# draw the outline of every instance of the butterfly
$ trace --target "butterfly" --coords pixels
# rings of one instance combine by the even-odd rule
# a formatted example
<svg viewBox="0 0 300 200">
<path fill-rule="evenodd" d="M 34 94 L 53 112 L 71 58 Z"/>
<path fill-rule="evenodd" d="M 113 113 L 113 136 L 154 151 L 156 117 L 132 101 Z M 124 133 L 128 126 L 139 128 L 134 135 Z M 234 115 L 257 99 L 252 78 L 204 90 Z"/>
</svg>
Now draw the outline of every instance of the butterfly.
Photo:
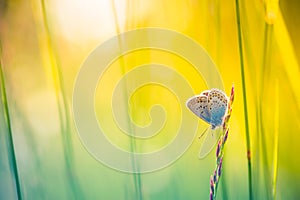
<svg viewBox="0 0 300 200">
<path fill-rule="evenodd" d="M 228 99 L 225 93 L 218 89 L 213 89 L 209 90 L 202 91 L 200 95 L 193 96 L 187 100 L 186 105 L 193 113 L 206 122 L 211 125 L 211 129 L 212 134 L 207 134 L 207 135 L 202 145 L 199 156 L 201 158 L 203 158 L 212 150 L 218 139 L 222 130 L 219 129 L 223 124 L 225 114 L 227 109 Z"/>
</svg>

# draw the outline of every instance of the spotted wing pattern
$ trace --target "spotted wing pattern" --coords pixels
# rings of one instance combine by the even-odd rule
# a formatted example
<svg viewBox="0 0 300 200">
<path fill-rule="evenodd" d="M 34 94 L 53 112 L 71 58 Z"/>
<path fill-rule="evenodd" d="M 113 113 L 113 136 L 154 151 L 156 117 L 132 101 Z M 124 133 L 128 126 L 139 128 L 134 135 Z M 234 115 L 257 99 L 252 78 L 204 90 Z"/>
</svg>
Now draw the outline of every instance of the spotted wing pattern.
<svg viewBox="0 0 300 200">
<path fill-rule="evenodd" d="M 199 117 L 205 121 L 210 124 L 211 122 L 211 117 L 210 113 L 208 109 L 208 96 L 205 96 L 207 95 L 201 93 L 200 95 L 197 95 L 187 100 L 186 106 L 195 114 Z"/>
<path fill-rule="evenodd" d="M 221 91 L 217 89 L 211 89 L 208 95 L 208 109 L 211 117 L 210 122 L 211 126 L 212 124 L 212 129 L 214 129 L 218 126 L 222 125 L 224 117 L 227 107 L 228 97 Z"/>
</svg>

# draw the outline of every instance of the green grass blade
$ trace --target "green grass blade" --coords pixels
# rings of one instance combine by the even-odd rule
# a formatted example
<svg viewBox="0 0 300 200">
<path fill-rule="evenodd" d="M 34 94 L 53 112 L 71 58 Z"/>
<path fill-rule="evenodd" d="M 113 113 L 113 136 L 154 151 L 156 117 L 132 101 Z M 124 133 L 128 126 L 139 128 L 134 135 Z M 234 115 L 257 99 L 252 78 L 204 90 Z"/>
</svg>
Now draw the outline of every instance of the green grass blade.
<svg viewBox="0 0 300 200">
<path fill-rule="evenodd" d="M 32 0 L 33 10 L 33 14 L 37 16 L 35 18 L 37 26 L 42 26 L 37 28 L 37 33 L 40 37 L 40 42 L 45 44 L 47 48 L 46 50 L 41 50 L 41 52 L 49 55 L 49 60 L 51 67 L 52 73 L 52 77 L 54 82 L 54 86 L 59 114 L 61 135 L 62 139 L 65 165 L 65 171 L 67 179 L 69 184 L 70 190 L 70 195 L 75 199 L 82 199 L 83 194 L 79 185 L 77 179 L 74 169 L 74 156 L 70 125 L 70 114 L 69 107 L 65 91 L 64 90 L 63 80 L 61 70 L 58 54 L 54 47 L 50 32 L 47 16 L 46 10 L 46 6 L 44 0 L 38 1 Z M 37 13 L 40 8 L 41 13 Z M 45 29 L 42 31 L 38 28 Z"/>
<path fill-rule="evenodd" d="M 246 136 L 247 152 L 248 172 L 248 177 L 249 185 L 248 183 L 249 189 L 249 199 L 252 200 L 253 197 L 252 192 L 252 176 L 251 161 L 250 136 L 249 132 L 248 115 L 247 105 L 246 86 L 246 82 L 245 78 L 244 65 L 242 37 L 242 33 L 240 21 L 240 15 L 239 4 L 239 0 L 236 0 L 236 18 L 237 22 L 238 38 L 239 51 L 240 61 L 241 72 L 242 84 L 243 93 L 244 113 L 245 122 Z"/>
<path fill-rule="evenodd" d="M 262 66 L 260 76 L 261 76 L 259 80 L 260 80 L 259 86 L 260 88 L 258 96 L 259 100 L 258 104 L 259 108 L 258 113 L 259 111 L 260 129 L 259 136 L 261 140 L 259 145 L 261 146 L 263 165 L 263 167 L 264 186 L 266 194 L 266 198 L 269 199 L 270 195 L 270 176 L 268 160 L 267 148 L 266 135 L 263 124 L 264 124 L 263 107 L 263 98 L 265 90 L 265 81 L 270 79 L 270 77 L 268 77 L 269 71 L 266 70 L 269 70 L 268 66 L 270 66 L 271 45 L 272 39 L 271 40 L 272 32 L 272 26 L 266 24 L 264 29 L 264 47 L 262 59 Z"/>
<path fill-rule="evenodd" d="M 137 172 L 138 173 L 133 173 L 134 184 L 135 192 L 135 198 L 139 200 L 143 200 L 142 185 L 141 176 L 139 172 L 139 164 L 134 153 L 132 153 L 131 156 L 131 160 L 133 171 Z M 117 34 L 121 34 L 120 26 L 118 20 L 117 11 L 114 0 L 113 2 L 112 0 L 112 7 L 115 20 L 115 26 Z M 120 67 L 122 75 L 126 73 L 126 63 L 123 57 L 120 57 Z M 136 152 L 136 146 L 135 139 L 134 137 L 130 137 L 130 151 L 132 152 Z M 124 97 L 125 101 L 125 105 L 128 109 L 128 105 L 127 100 L 129 96 L 130 95 L 126 92 L 128 91 L 126 85 L 124 85 L 124 89 L 125 93 Z M 129 127 L 131 132 L 134 134 L 134 127 L 132 127 L 132 123 L 128 117 L 126 117 L 127 119 L 127 123 Z M 119 48 L 121 49 L 122 47 L 122 38 L 118 37 Z M 130 3 L 128 1 L 127 4 L 127 14 L 128 12 Z"/>
<path fill-rule="evenodd" d="M 9 158 L 11 168 L 12 168 L 14 178 L 15 178 L 16 189 L 17 191 L 17 196 L 19 200 L 22 200 L 22 196 L 21 185 L 19 177 L 18 167 L 16 157 L 14 146 L 14 142 L 12 133 L 11 122 L 9 111 L 9 108 L 7 98 L 5 83 L 4 72 L 2 62 L 2 45 L 0 40 L 0 69 L 1 89 L 1 96 L 3 103 L 4 109 L 4 113 L 7 125 L 8 133 L 8 142 L 9 148 L 8 148 L 10 159 Z"/>
<path fill-rule="evenodd" d="M 274 144 L 273 163 L 273 173 L 272 188 L 272 192 L 273 200 L 277 199 L 276 198 L 276 188 L 277 182 L 278 164 L 278 142 L 279 124 L 279 98 L 278 79 L 276 79 L 275 88 L 275 120 L 274 127 L 275 125 L 274 136 Z"/>
</svg>

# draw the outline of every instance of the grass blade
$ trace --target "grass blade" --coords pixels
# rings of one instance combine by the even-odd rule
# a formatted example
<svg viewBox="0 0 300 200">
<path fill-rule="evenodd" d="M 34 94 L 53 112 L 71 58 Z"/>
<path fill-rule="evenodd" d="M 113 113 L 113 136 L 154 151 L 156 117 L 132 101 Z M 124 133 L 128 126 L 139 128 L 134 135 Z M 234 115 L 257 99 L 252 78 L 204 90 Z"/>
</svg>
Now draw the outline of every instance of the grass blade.
<svg viewBox="0 0 300 200">
<path fill-rule="evenodd" d="M 14 142 L 12 133 L 11 122 L 9 111 L 8 103 L 7 98 L 5 83 L 4 72 L 2 62 L 2 45 L 0 40 L 0 72 L 1 94 L 1 98 L 3 102 L 4 109 L 4 113 L 7 125 L 8 133 L 8 141 L 9 149 L 8 147 L 9 154 L 10 160 L 9 158 L 11 168 L 13 169 L 13 175 L 15 179 L 16 188 L 17 192 L 17 196 L 19 200 L 22 200 L 22 194 L 20 181 L 19 176 L 17 163 L 15 151 L 14 146 Z"/>
<path fill-rule="evenodd" d="M 130 148 L 131 152 L 133 152 L 131 155 L 131 161 L 133 169 L 137 173 L 133 173 L 134 184 L 135 192 L 135 198 L 141 200 L 143 199 L 141 180 L 141 176 L 139 172 L 139 164 L 134 153 L 135 151 L 136 153 L 136 147 L 135 138 L 131 137 L 129 138 L 130 142 Z M 112 0 L 112 7 L 115 20 L 115 25 L 117 35 L 121 34 L 120 26 L 119 24 L 116 6 L 114 0 Z M 120 57 L 120 67 L 122 75 L 126 73 L 126 63 L 123 57 Z M 127 117 L 126 117 L 128 122 L 127 123 L 129 127 L 131 132 L 134 133 L 134 128 L 129 118 Z M 125 93 L 124 98 L 126 101 L 128 98 L 129 94 L 126 92 L 128 91 L 126 85 L 124 85 L 124 89 Z M 119 48 L 122 49 L 122 38 L 118 37 Z M 130 3 L 126 1 L 127 5 L 127 12 L 125 13 L 129 13 L 129 7 Z M 128 107 L 127 100 L 124 104 Z"/>
<path fill-rule="evenodd" d="M 236 0 L 236 18 L 237 22 L 238 38 L 239 51 L 240 61 L 241 72 L 242 84 L 243 93 L 244 113 L 245 123 L 246 135 L 247 153 L 248 173 L 248 179 L 249 195 L 249 199 L 252 200 L 253 197 L 252 192 L 252 176 L 251 161 L 250 136 L 249 131 L 248 116 L 247 103 L 246 88 L 246 84 L 244 68 L 244 61 L 243 50 L 242 37 L 242 33 L 240 21 L 240 15 L 239 4 L 239 0 Z"/>
<path fill-rule="evenodd" d="M 276 79 L 275 88 L 275 120 L 274 140 L 274 144 L 273 163 L 273 173 L 272 188 L 272 192 L 273 200 L 277 199 L 276 198 L 276 186 L 277 182 L 278 164 L 278 142 L 279 124 L 279 98 L 278 79 Z"/>
<path fill-rule="evenodd" d="M 70 195 L 75 199 L 83 199 L 83 194 L 78 184 L 77 178 L 74 169 L 74 156 L 70 125 L 70 115 L 69 106 L 67 100 L 66 94 L 64 89 L 63 80 L 58 54 L 55 49 L 51 36 L 46 11 L 46 6 L 44 0 L 39 1 L 41 2 L 36 2 L 32 0 L 33 14 L 35 18 L 37 26 L 38 25 L 42 27 L 37 27 L 37 33 L 39 37 L 41 47 L 43 44 L 46 48 L 41 48 L 41 53 L 48 55 L 49 59 L 43 63 L 46 67 L 50 61 L 50 64 L 56 97 L 59 114 L 61 135 L 62 137 L 63 149 L 65 165 L 65 171 L 69 185 L 70 189 Z M 37 13 L 39 9 L 41 13 Z"/>
</svg>

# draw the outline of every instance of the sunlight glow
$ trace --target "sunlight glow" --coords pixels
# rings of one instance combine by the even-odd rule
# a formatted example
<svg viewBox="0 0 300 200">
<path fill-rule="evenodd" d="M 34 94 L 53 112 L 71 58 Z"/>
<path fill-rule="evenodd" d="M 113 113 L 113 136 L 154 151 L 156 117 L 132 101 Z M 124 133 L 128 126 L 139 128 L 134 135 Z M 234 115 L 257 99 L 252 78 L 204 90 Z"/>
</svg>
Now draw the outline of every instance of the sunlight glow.
<svg viewBox="0 0 300 200">
<path fill-rule="evenodd" d="M 64 0 L 60 1 L 55 1 L 53 5 L 53 9 L 52 13 L 59 27 L 62 34 L 67 38 L 75 41 L 81 38 L 98 39 L 101 37 L 113 34 L 115 34 L 116 30 L 116 20 L 121 30 L 125 23 L 126 15 L 126 1 L 124 0 L 113 3 L 111 0 L 100 0 L 102 1 L 94 0 L 89 1 L 79 0 Z M 115 19 L 114 14 L 114 8 L 116 11 L 117 19 Z"/>
</svg>

